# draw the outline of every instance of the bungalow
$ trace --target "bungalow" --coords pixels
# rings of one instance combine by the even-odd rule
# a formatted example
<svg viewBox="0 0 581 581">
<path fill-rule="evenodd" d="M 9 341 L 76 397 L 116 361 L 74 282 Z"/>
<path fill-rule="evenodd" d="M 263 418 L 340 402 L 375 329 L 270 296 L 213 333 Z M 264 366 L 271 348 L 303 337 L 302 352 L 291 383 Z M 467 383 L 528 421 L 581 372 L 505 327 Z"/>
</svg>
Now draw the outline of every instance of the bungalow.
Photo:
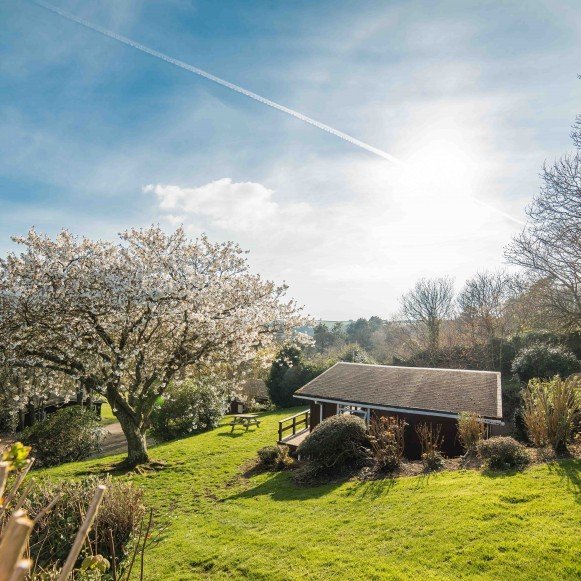
<svg viewBox="0 0 581 581">
<path fill-rule="evenodd" d="M 420 448 L 415 428 L 421 422 L 441 423 L 444 440 L 442 450 L 446 456 L 457 456 L 463 452 L 457 436 L 457 420 L 460 412 L 474 412 L 481 416 L 488 428 L 502 425 L 501 377 L 499 372 L 375 365 L 339 362 L 295 392 L 295 398 L 310 401 L 310 409 L 279 422 L 279 443 L 288 445 L 293 451 L 315 426 L 324 419 L 337 414 L 356 414 L 369 423 L 373 417 L 394 416 L 404 419 L 408 425 L 405 432 L 405 454 L 409 459 L 419 458 Z"/>
</svg>

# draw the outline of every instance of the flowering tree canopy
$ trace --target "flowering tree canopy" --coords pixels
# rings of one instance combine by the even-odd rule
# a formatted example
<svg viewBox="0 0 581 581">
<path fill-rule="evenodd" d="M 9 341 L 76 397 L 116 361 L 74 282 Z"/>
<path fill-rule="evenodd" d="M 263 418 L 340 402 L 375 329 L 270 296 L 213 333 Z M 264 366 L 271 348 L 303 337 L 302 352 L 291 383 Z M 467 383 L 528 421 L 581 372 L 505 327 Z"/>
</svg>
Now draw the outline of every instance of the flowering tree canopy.
<svg viewBox="0 0 581 581">
<path fill-rule="evenodd" d="M 268 344 L 275 334 L 301 324 L 300 311 L 294 302 L 281 300 L 287 287 L 277 285 L 250 273 L 243 251 L 232 242 L 213 244 L 204 236 L 194 241 L 189 240 L 181 228 L 169 236 L 155 226 L 141 230 L 134 229 L 121 234 L 119 243 L 76 238 L 64 229 L 54 240 L 31 229 L 26 237 L 13 238 L 25 248 L 20 255 L 12 253 L 0 261 L 0 363 L 13 368 L 36 368 L 46 373 L 72 378 L 85 388 L 105 395 L 120 422 L 128 441 L 128 462 L 137 463 L 148 461 L 145 437 L 150 413 L 156 400 L 176 375 L 188 368 L 210 369 L 223 365 L 236 365 L 251 359 L 255 350 Z"/>
</svg>

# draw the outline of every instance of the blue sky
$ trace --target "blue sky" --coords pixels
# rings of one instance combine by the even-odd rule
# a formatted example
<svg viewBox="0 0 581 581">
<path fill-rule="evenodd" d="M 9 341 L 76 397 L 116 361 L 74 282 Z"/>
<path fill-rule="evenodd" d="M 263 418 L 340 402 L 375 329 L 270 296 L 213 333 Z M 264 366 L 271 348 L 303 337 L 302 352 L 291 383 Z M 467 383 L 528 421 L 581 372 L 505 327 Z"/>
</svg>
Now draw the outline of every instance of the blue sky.
<svg viewBox="0 0 581 581">
<path fill-rule="evenodd" d="M 487 206 L 524 220 L 524 209 L 538 188 L 538 173 L 545 159 L 552 160 L 570 148 L 569 128 L 580 105 L 581 7 L 577 1 L 527 2 L 199 2 L 192 0 L 53 0 L 56 6 L 304 113 L 406 161 L 406 171 L 319 130 L 177 68 L 71 23 L 25 0 L 0 0 L 0 252 L 11 250 L 10 235 L 24 233 L 31 225 L 53 234 L 63 227 L 88 236 L 111 238 L 128 227 L 159 223 L 169 230 L 182 222 L 193 236 L 205 230 L 213 239 L 234 239 L 248 250 L 252 269 L 291 286 L 289 292 L 316 317 L 342 319 L 394 313 L 400 296 L 419 276 L 454 275 L 458 285 L 477 270 L 498 268 L 503 262 L 503 248 L 520 226 Z"/>
</svg>

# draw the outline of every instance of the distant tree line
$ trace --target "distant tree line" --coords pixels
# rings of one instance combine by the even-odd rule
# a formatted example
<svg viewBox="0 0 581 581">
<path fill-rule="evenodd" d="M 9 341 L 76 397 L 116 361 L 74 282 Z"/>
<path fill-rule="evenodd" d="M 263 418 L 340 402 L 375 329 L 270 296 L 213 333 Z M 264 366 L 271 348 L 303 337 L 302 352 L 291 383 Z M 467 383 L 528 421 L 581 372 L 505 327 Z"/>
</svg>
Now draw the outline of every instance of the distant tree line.
<svg viewBox="0 0 581 581">
<path fill-rule="evenodd" d="M 565 377 L 580 370 L 581 346 L 581 116 L 578 116 L 571 132 L 575 151 L 542 168 L 542 187 L 527 211 L 528 221 L 523 230 L 506 249 L 506 260 L 520 269 L 515 273 L 504 270 L 479 272 L 465 282 L 457 293 L 450 277 L 422 278 L 401 298 L 399 311 L 387 319 L 376 316 L 346 322 L 318 323 L 313 330 L 314 346 L 295 354 L 297 370 L 273 366 L 269 380 L 272 395 L 278 390 L 279 377 L 284 377 L 286 404 L 292 403 L 292 391 L 337 361 L 492 370 L 502 371 L 505 379 L 514 377 L 517 384 L 514 388 L 506 381 L 504 394 L 509 414 L 519 404 L 519 382 L 526 382 L 533 378 Z"/>
</svg>

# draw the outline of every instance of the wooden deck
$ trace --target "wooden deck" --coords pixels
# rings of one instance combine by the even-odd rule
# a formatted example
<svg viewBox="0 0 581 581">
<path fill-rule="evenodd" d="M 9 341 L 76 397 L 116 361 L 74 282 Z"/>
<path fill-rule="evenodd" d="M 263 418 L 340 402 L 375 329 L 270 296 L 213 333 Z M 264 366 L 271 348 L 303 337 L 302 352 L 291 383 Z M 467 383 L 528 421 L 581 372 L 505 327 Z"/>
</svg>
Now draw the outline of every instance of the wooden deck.
<svg viewBox="0 0 581 581">
<path fill-rule="evenodd" d="M 278 435 L 278 439 L 277 443 L 288 446 L 290 452 L 294 452 L 310 432 L 310 410 L 308 409 L 291 416 L 283 419 L 279 421 Z"/>
<path fill-rule="evenodd" d="M 309 430 L 310 429 L 306 428 L 295 434 L 286 437 L 278 441 L 278 445 L 279 444 L 287 445 L 291 451 L 295 451 L 302 442 L 307 436 L 309 434 Z"/>
</svg>

